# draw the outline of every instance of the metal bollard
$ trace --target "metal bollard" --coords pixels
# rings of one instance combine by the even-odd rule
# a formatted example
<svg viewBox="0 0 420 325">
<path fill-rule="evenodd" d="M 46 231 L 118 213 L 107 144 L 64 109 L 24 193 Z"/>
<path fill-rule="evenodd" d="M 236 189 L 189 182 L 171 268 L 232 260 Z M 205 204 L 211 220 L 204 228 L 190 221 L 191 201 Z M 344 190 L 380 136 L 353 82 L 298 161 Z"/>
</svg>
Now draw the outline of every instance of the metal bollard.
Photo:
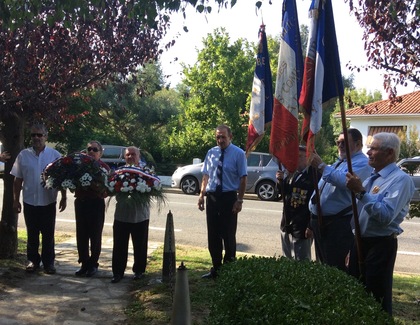
<svg viewBox="0 0 420 325">
<path fill-rule="evenodd" d="M 175 250 L 175 238 L 174 231 L 173 216 L 170 210 L 167 215 L 167 219 L 166 224 L 164 246 L 163 259 L 162 278 L 163 282 L 168 282 L 172 281 L 175 274 L 176 261 Z"/>
<path fill-rule="evenodd" d="M 171 323 L 173 325 L 191 325 L 191 310 L 190 303 L 189 286 L 187 270 L 182 261 L 181 264 L 177 271 L 176 278 L 175 290 L 175 294 L 173 304 Z"/>
</svg>

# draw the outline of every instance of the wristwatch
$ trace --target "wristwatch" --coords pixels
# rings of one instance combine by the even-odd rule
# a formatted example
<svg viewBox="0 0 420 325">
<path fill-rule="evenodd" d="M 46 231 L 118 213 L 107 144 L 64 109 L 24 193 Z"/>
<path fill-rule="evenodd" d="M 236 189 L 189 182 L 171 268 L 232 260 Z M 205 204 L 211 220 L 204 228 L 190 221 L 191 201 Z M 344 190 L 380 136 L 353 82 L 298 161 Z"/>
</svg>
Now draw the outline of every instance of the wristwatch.
<svg viewBox="0 0 420 325">
<path fill-rule="evenodd" d="M 364 190 L 360 192 L 355 194 L 355 196 L 358 200 L 362 200 L 364 196 L 366 193 L 366 191 Z"/>
</svg>

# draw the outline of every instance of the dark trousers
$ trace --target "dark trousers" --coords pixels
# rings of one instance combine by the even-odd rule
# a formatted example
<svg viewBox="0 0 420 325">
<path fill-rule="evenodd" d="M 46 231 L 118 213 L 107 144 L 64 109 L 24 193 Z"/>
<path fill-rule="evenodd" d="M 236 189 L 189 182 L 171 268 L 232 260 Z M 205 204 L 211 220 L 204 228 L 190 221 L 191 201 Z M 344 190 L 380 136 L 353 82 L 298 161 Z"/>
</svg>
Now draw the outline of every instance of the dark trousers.
<svg viewBox="0 0 420 325">
<path fill-rule="evenodd" d="M 100 198 L 83 200 L 76 197 L 75 204 L 76 232 L 77 246 L 79 258 L 78 262 L 87 267 L 98 267 L 98 262 L 101 251 L 102 238 L 102 234 L 105 216 L 105 204 L 104 199 Z M 89 251 L 89 241 L 90 243 L 90 254 Z"/>
<path fill-rule="evenodd" d="M 53 266 L 55 257 L 55 241 L 54 237 L 56 213 L 56 202 L 55 202 L 46 206 L 34 206 L 24 203 L 24 215 L 27 231 L 27 259 L 38 265 L 41 261 L 43 265 L 45 267 Z M 40 234 L 42 235 L 42 244 L 41 255 L 39 254 Z"/>
<path fill-rule="evenodd" d="M 347 272 L 347 268 L 345 264 L 345 260 L 353 244 L 354 237 L 351 226 L 351 215 L 349 216 L 326 216 L 322 218 L 322 223 L 320 228 L 318 217 L 312 215 L 311 222 L 311 227 L 314 234 L 316 258 L 319 262 L 336 267 L 341 270 Z"/>
<path fill-rule="evenodd" d="M 362 238 L 361 243 L 361 250 L 363 255 L 361 269 L 358 260 L 358 255 L 355 243 L 351 251 L 349 263 L 349 273 L 362 281 L 368 293 L 372 293 L 376 300 L 382 304 L 382 308 L 392 316 L 392 299 L 393 271 L 397 253 L 398 243 L 397 239 L 393 235 L 385 237 L 376 237 Z"/>
<path fill-rule="evenodd" d="M 134 273 L 144 273 L 146 269 L 147 260 L 149 221 L 149 219 L 139 223 L 127 223 L 114 220 L 113 231 L 113 244 L 112 267 L 113 275 L 124 275 L 127 263 L 129 242 L 130 234 L 132 240 L 134 255 L 134 263 L 132 269 Z"/>
<path fill-rule="evenodd" d="M 237 219 L 237 213 L 232 212 L 233 205 L 237 199 L 237 195 L 236 192 L 224 192 L 221 196 L 217 196 L 211 193 L 207 193 L 206 208 L 207 225 L 208 235 L 208 247 L 212 260 L 214 270 L 218 270 L 223 263 L 229 262 L 235 260 L 236 256 L 236 241 Z M 223 258 L 223 247 L 225 251 L 225 254 Z"/>
</svg>

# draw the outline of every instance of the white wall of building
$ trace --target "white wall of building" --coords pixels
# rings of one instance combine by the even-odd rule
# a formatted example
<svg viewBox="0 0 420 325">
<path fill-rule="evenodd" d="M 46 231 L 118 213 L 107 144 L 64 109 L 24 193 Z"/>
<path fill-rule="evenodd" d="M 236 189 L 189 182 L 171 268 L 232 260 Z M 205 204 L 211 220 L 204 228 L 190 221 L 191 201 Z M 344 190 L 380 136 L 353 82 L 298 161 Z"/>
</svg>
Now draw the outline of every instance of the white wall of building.
<svg viewBox="0 0 420 325">
<path fill-rule="evenodd" d="M 352 117 L 350 120 L 350 128 L 356 128 L 362 133 L 363 137 L 363 152 L 366 153 L 368 149 L 366 145 L 367 138 L 370 126 L 407 126 L 407 132 L 415 126 L 420 133 L 420 116 L 416 115 L 417 116 L 403 116 L 405 117 L 397 116 L 385 116 L 365 117 Z"/>
</svg>

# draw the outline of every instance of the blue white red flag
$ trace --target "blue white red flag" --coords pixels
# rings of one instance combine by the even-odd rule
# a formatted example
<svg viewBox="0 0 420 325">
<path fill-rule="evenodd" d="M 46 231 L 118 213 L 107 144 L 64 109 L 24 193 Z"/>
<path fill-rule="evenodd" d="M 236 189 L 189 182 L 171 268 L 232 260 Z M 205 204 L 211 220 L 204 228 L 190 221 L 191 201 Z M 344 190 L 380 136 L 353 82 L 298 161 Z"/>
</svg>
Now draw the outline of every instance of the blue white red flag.
<svg viewBox="0 0 420 325">
<path fill-rule="evenodd" d="M 299 27 L 296 4 L 295 0 L 283 0 L 282 29 L 280 41 L 280 47 L 278 59 L 278 67 L 274 100 L 273 117 L 271 128 L 270 145 L 270 151 L 289 172 L 293 172 L 297 169 L 299 152 L 298 119 L 298 101 L 302 83 L 303 69 L 303 60 Z"/>
<path fill-rule="evenodd" d="M 265 129 L 270 125 L 272 118 L 273 99 L 272 80 L 266 36 L 265 30 L 265 26 L 261 24 L 259 31 L 259 38 L 258 51 L 256 59 L 256 67 L 254 73 L 250 111 L 250 115 L 246 148 L 246 154 L 249 155 L 249 153 L 253 151 L 262 139 L 265 133 Z"/>
<path fill-rule="evenodd" d="M 322 122 L 322 110 L 334 105 L 338 96 L 343 96 L 344 92 L 340 64 L 333 13 L 331 0 L 313 0 L 309 12 L 311 20 L 309 28 L 309 33 L 307 53 L 305 60 L 303 83 L 299 103 L 304 109 L 305 116 L 302 128 L 302 138 L 307 141 L 307 151 L 309 155 L 314 149 L 314 136 L 320 131 Z"/>
</svg>

